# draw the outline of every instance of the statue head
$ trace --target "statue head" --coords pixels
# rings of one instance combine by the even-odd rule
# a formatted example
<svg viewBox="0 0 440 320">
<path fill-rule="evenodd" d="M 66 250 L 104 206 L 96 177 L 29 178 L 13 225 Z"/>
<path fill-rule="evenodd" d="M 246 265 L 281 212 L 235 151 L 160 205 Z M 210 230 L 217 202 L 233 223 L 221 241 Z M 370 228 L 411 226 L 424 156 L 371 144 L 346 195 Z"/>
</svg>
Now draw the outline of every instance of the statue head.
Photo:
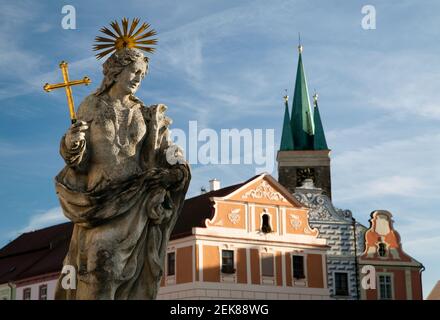
<svg viewBox="0 0 440 320">
<path fill-rule="evenodd" d="M 106 92 L 113 87 L 113 89 L 125 95 L 133 96 L 139 87 L 142 80 L 148 71 L 148 58 L 144 56 L 140 50 L 133 48 L 124 48 L 116 51 L 103 63 L 103 71 L 104 77 L 101 85 L 95 93 L 95 95 L 100 95 Z"/>
</svg>

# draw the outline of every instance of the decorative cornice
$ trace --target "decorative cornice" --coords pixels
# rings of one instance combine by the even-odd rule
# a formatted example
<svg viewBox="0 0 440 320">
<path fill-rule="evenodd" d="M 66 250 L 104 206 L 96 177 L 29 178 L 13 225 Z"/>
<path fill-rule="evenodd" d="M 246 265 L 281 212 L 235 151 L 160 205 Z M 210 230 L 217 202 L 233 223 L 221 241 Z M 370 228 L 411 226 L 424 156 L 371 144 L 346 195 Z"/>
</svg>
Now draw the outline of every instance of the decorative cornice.
<svg viewBox="0 0 440 320">
<path fill-rule="evenodd" d="M 309 214 L 309 220 L 315 222 L 352 222 L 352 212 L 349 210 L 344 210 L 334 207 L 330 199 L 326 195 L 317 193 L 309 192 L 305 193 L 299 192 L 294 193 L 295 198 L 305 206 L 310 209 Z"/>
<path fill-rule="evenodd" d="M 274 190 L 267 182 L 263 180 L 255 189 L 252 189 L 247 192 L 243 195 L 242 194 L 242 199 L 249 199 L 247 198 L 260 199 L 265 198 L 269 200 L 287 202 L 287 201 L 284 196 L 280 193 Z"/>
</svg>

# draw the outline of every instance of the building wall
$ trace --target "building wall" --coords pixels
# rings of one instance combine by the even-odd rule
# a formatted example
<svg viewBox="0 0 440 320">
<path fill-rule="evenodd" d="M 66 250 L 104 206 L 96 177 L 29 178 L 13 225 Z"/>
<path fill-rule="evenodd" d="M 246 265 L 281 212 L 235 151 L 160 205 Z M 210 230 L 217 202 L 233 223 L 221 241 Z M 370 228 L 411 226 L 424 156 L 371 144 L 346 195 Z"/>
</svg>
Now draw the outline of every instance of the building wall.
<svg viewBox="0 0 440 320">
<path fill-rule="evenodd" d="M 260 273 L 260 260 L 259 253 L 258 249 L 252 248 L 250 250 L 249 248 L 250 258 L 250 263 L 251 279 L 251 283 L 257 285 L 261 284 Z"/>
<path fill-rule="evenodd" d="M 176 266 L 179 268 L 176 268 L 176 283 L 179 284 L 184 283 L 193 282 L 193 272 L 192 270 L 195 262 L 193 258 L 193 246 L 189 246 L 185 247 L 179 248 L 178 247 L 176 255 L 176 261 L 180 261 Z"/>
<path fill-rule="evenodd" d="M 55 291 L 58 275 L 52 275 L 44 275 L 40 277 L 35 278 L 26 280 L 22 280 L 16 283 L 16 300 L 23 300 L 24 298 L 23 294 L 25 289 L 30 288 L 31 290 L 31 300 L 39 300 L 39 287 L 42 285 L 47 285 L 47 300 L 54 300 L 55 295 Z"/>
<path fill-rule="evenodd" d="M 217 246 L 211 245 L 202 246 L 203 250 L 203 259 L 200 265 L 199 273 L 202 273 L 201 281 L 212 282 L 220 282 L 220 256 L 219 251 Z M 176 261 L 177 265 L 180 263 Z"/>
<path fill-rule="evenodd" d="M 332 296 L 336 299 L 358 299 L 358 287 L 356 273 L 356 263 L 355 258 L 350 259 L 343 257 L 342 259 L 337 257 L 327 257 L 328 284 Z M 337 296 L 335 290 L 335 272 L 344 272 L 348 274 L 349 297 Z"/>
<path fill-rule="evenodd" d="M 0 300 L 15 300 L 15 285 L 13 284 L 8 285 L 7 283 L 0 285 Z"/>
<path fill-rule="evenodd" d="M 329 198 L 325 194 L 324 196 L 319 188 L 306 189 L 296 188 L 295 197 L 310 209 L 309 216 L 310 226 L 319 230 L 319 237 L 327 240 L 326 242 L 330 247 L 327 253 L 327 283 L 331 296 L 336 299 L 358 299 L 357 269 L 356 264 L 357 260 L 355 250 L 359 254 L 362 250 L 357 242 L 358 236 L 354 237 L 354 230 L 351 212 L 336 209 Z M 335 287 L 335 272 L 343 273 L 347 273 L 349 296 L 336 296 Z"/>
<path fill-rule="evenodd" d="M 177 285 L 171 288 L 170 287 L 162 288 L 159 290 L 158 300 L 184 300 L 188 299 L 195 300 L 199 300 L 246 299 L 250 300 L 254 299 L 287 300 L 326 300 L 330 299 L 328 293 L 325 289 L 309 288 L 291 288 L 262 285 L 225 284 L 219 285 L 217 283 L 201 282 L 195 282 L 197 283 Z"/>
<path fill-rule="evenodd" d="M 331 246 L 328 252 L 327 257 L 328 286 L 333 297 L 340 299 L 344 299 L 344 297 L 337 297 L 335 291 L 335 272 L 344 272 L 348 274 L 349 294 L 346 298 L 353 299 L 357 299 L 356 259 L 354 248 L 353 228 L 351 224 L 346 222 L 334 223 L 317 222 L 315 221 L 310 224 L 320 230 L 320 236 L 326 239 L 329 246 Z"/>
<path fill-rule="evenodd" d="M 319 254 L 309 254 L 306 256 L 307 262 L 307 271 L 308 283 L 308 287 L 313 288 L 324 288 L 324 278 L 323 261 L 325 257 Z"/>
<path fill-rule="evenodd" d="M 176 276 L 178 280 L 180 274 L 189 274 L 189 270 L 194 269 L 195 276 L 186 278 L 188 282 L 168 281 L 165 273 L 158 295 L 158 299 L 215 299 L 219 298 L 232 299 L 329 299 L 326 278 L 326 269 L 325 248 L 319 251 L 314 248 L 305 248 L 291 245 L 287 246 L 283 244 L 274 245 L 270 243 L 248 243 L 244 238 L 240 241 L 228 239 L 212 239 L 206 236 L 198 240 L 196 236 L 190 236 L 184 239 L 172 240 L 169 245 L 169 251 L 177 252 L 176 257 Z M 304 263 L 306 279 L 297 280 L 293 279 L 291 259 L 293 254 L 304 256 Z M 223 249 L 234 251 L 234 267 L 236 272 L 232 274 L 225 274 L 221 272 L 221 253 Z M 274 269 L 274 277 L 262 277 L 261 254 L 273 254 Z M 204 254 L 198 255 L 191 255 L 193 249 Z M 188 256 L 192 256 L 192 260 L 188 260 Z"/>
<path fill-rule="evenodd" d="M 415 300 L 421 300 L 423 299 L 422 282 L 422 278 L 421 274 L 419 270 L 412 270 L 411 273 L 412 293 L 412 299 Z"/>
<path fill-rule="evenodd" d="M 360 288 L 362 299 L 371 300 L 380 300 L 379 275 L 387 275 L 391 276 L 392 282 L 392 300 L 422 300 L 421 279 L 419 271 L 415 267 L 370 265 L 375 267 L 375 273 L 376 284 L 375 288 L 367 289 Z M 364 264 L 359 267 L 362 268 Z"/>
<path fill-rule="evenodd" d="M 237 256 L 237 261 L 236 265 L 237 275 L 237 283 L 246 284 L 247 282 L 247 276 L 248 272 L 247 263 L 247 249 L 245 248 L 239 248 L 236 250 Z"/>
<path fill-rule="evenodd" d="M 380 292 L 379 276 L 382 274 L 390 275 L 392 284 L 392 299 L 399 300 L 422 300 L 421 272 L 423 265 L 404 252 L 400 240 L 400 235 L 394 228 L 391 212 L 382 210 L 378 210 L 371 213 L 370 226 L 365 234 L 365 249 L 359 257 L 359 266 L 360 270 L 365 266 L 370 266 L 374 267 L 376 278 L 376 288 L 362 289 L 362 298 L 370 300 L 382 299 Z"/>
</svg>

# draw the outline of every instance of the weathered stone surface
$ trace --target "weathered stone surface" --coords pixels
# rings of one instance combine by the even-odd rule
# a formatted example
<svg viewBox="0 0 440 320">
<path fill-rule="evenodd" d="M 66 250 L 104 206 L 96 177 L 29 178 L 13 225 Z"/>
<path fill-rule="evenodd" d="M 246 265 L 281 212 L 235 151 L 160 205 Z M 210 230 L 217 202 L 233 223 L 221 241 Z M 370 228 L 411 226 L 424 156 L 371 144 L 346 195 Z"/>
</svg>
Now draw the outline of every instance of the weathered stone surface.
<svg viewBox="0 0 440 320">
<path fill-rule="evenodd" d="M 61 140 L 60 152 L 66 163 L 65 167 L 56 177 L 56 190 L 65 215 L 75 223 L 69 250 L 63 264 L 74 266 L 77 276 L 76 290 L 63 288 L 61 277 L 56 290 L 56 299 L 155 299 L 163 271 L 165 255 L 169 237 L 181 209 L 190 179 L 190 171 L 179 150 L 169 139 L 169 126 L 172 120 L 165 116 L 166 105 L 146 106 L 134 95 L 148 69 L 148 60 L 137 49 L 121 49 L 114 53 L 104 64 L 104 78 L 100 88 L 84 100 L 78 110 L 78 122 L 70 128 Z"/>
</svg>

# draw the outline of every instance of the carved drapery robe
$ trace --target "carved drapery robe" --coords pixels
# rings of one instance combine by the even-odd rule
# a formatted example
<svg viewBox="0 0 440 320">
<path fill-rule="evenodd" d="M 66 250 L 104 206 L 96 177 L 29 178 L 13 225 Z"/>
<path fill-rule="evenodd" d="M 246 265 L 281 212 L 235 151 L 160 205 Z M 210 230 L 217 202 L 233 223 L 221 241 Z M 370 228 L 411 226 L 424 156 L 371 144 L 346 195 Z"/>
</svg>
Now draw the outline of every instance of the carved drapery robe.
<svg viewBox="0 0 440 320">
<path fill-rule="evenodd" d="M 64 214 L 75 224 L 68 253 L 63 264 L 75 267 L 77 278 L 76 290 L 62 288 L 62 273 L 57 285 L 55 299 L 152 299 L 156 297 L 162 274 L 168 240 L 184 201 L 190 178 L 190 170 L 187 164 L 168 164 L 165 153 L 176 146 L 169 140 L 168 126 L 171 120 L 164 115 L 166 109 L 164 105 L 145 106 L 139 99 L 132 97 L 130 106 L 110 104 L 105 97 L 92 94 L 86 98 L 79 108 L 78 119 L 87 122 L 86 140 L 69 150 L 66 146 L 64 136 L 61 140 L 60 152 L 66 162 L 66 167 L 55 177 L 56 189 Z"/>
</svg>

